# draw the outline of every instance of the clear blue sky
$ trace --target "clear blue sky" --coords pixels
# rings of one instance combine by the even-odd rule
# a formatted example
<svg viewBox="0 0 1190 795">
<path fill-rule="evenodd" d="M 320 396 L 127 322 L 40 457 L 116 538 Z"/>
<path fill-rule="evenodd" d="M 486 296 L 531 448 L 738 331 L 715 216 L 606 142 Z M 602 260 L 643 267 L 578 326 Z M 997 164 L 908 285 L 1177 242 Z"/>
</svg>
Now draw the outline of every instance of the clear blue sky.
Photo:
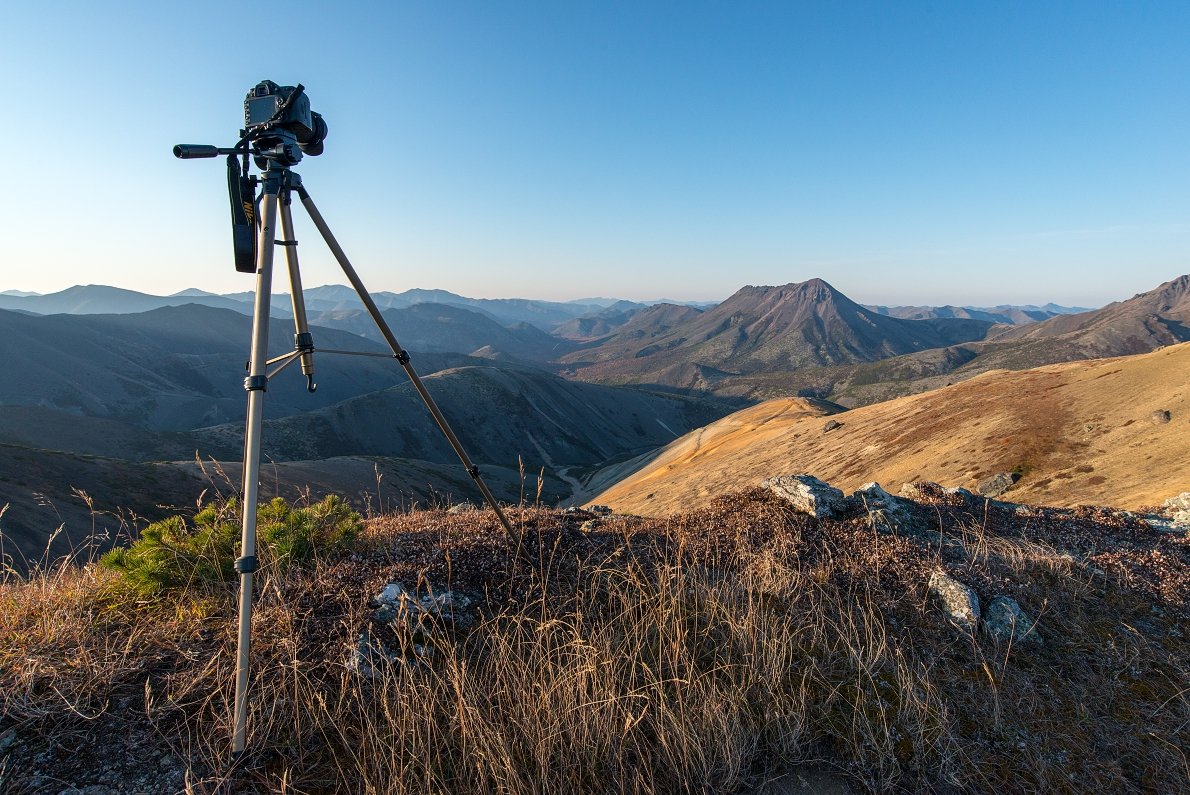
<svg viewBox="0 0 1190 795">
<path fill-rule="evenodd" d="M 1167 3 L 526 2 L 270 3 L 6 3 L 0 13 L 0 137 L 4 178 L 0 201 L 0 288 L 49 292 L 77 283 L 107 283 L 161 294 L 193 286 L 217 292 L 252 289 L 252 278 L 233 271 L 222 160 L 177 161 L 169 151 L 176 142 L 231 144 L 240 125 L 243 94 L 260 79 L 302 84 L 331 127 L 325 154 L 298 167 L 317 202 L 372 290 L 438 287 L 473 296 L 719 299 L 745 284 L 778 284 L 820 276 L 862 302 L 995 304 L 1000 302 L 1098 305 L 1151 288 L 1190 269 L 1190 2 Z M 307 286 L 343 280 L 299 212 L 302 264 Z"/>
</svg>

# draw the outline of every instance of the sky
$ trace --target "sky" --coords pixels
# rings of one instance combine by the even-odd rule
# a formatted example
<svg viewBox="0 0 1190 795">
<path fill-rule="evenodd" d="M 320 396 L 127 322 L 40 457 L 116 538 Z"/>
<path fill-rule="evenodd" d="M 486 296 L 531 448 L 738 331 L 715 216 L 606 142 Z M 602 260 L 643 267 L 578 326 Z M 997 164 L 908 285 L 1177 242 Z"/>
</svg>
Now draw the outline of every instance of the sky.
<svg viewBox="0 0 1190 795">
<path fill-rule="evenodd" d="M 252 290 L 254 278 L 234 271 L 223 160 L 175 160 L 174 143 L 235 143 L 245 94 L 260 79 L 303 85 L 330 128 L 324 155 L 306 158 L 296 170 L 371 291 L 439 288 L 474 297 L 721 300 L 745 284 L 783 284 L 819 276 L 862 303 L 995 305 L 1053 302 L 1091 307 L 1130 297 L 1190 270 L 1190 2 L 1046 2 L 499 2 L 77 3 L 6 3 L 0 11 L 0 151 L 5 157 L 0 205 L 0 290 L 56 291 L 74 284 L 108 284 L 162 295 L 193 287 L 219 293 Z M 308 286 L 345 281 L 299 207 L 296 216 L 303 281 Z"/>
</svg>

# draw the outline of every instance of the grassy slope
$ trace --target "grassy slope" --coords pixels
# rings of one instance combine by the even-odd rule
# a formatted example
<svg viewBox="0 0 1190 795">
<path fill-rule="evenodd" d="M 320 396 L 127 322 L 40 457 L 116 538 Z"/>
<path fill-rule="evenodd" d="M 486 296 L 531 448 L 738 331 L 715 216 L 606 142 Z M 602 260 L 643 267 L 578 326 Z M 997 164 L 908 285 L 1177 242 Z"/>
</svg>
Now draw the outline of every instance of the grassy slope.
<svg viewBox="0 0 1190 795">
<path fill-rule="evenodd" d="M 774 400 L 739 412 L 673 442 L 642 468 L 592 499 L 623 511 L 657 515 L 706 503 L 726 491 L 748 487 L 772 475 L 808 472 L 849 491 L 873 479 L 894 492 L 904 482 L 923 479 L 969 488 L 989 473 L 1022 469 L 1025 474 L 1011 494 L 1014 500 L 1054 505 L 1109 504 L 1132 508 L 1154 504 L 1189 489 L 1190 393 L 1184 378 L 1190 371 L 1190 343 L 1142 355 L 1056 365 L 1018 372 L 992 372 L 940 390 L 854 409 L 836 417 L 844 425 L 824 435 L 824 419 L 813 412 L 787 410 L 797 399 Z M 1171 424 L 1153 424 L 1150 413 L 1161 408 L 1172 412 Z"/>
<path fill-rule="evenodd" d="M 938 494 L 917 507 L 936 527 L 926 538 L 875 534 L 864 516 L 830 522 L 811 519 L 758 492 L 665 520 L 606 518 L 590 533 L 577 530 L 586 516 L 528 509 L 511 512 L 527 543 L 514 558 L 490 514 L 407 513 L 374 520 L 356 553 L 302 568 L 267 567 L 261 572 L 248 757 L 233 771 L 227 764 L 228 711 L 235 645 L 233 587 L 143 601 L 126 596 L 106 570 L 66 568 L 0 586 L 0 787 L 14 794 L 94 784 L 153 792 L 175 791 L 185 776 L 191 791 L 544 792 L 758 792 L 763 781 L 794 765 L 823 760 L 857 789 L 916 791 L 1181 791 L 1190 783 L 1182 751 L 1190 743 L 1189 648 L 1182 635 L 1190 589 L 1186 540 L 1154 535 L 1113 511 L 987 510 Z M 394 579 L 419 590 L 450 588 L 479 598 L 478 624 L 468 629 L 433 623 L 388 639 L 411 655 L 414 640 L 435 650 L 368 682 L 346 671 L 343 660 L 368 618 L 367 596 Z M 983 600 L 1009 593 L 1038 621 L 1039 642 L 1009 648 L 948 626 L 925 590 L 925 579 L 939 566 L 974 587 Z"/>
</svg>

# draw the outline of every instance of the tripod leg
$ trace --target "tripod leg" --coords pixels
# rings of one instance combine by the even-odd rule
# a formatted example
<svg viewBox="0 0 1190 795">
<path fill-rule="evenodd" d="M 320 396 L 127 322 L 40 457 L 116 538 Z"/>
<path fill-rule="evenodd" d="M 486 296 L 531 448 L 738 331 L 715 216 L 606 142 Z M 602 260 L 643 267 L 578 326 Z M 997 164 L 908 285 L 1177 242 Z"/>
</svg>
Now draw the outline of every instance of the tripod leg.
<svg viewBox="0 0 1190 795">
<path fill-rule="evenodd" d="M 234 709 L 233 754 L 237 756 L 245 749 L 246 710 L 251 638 L 251 627 L 254 573 L 258 567 L 255 555 L 259 469 L 264 397 L 267 386 L 267 355 L 271 289 L 277 205 L 282 173 L 272 168 L 264 174 L 261 216 L 262 220 L 257 251 L 258 265 L 252 336 L 252 347 L 245 387 L 248 393 L 248 409 L 244 453 L 241 558 L 235 562 L 240 576 L 238 642 Z"/>
<path fill-rule="evenodd" d="M 314 366 L 312 353 L 313 347 L 313 340 L 309 330 L 297 254 L 297 242 L 294 235 L 291 208 L 291 190 L 287 187 L 282 187 L 279 204 L 280 220 L 285 249 L 291 288 L 291 295 L 295 326 L 295 349 L 301 352 L 301 369 L 307 380 L 307 390 L 314 393 L 316 387 L 313 381 Z"/>
<path fill-rule="evenodd" d="M 520 541 L 519 534 L 515 531 L 482 478 L 479 469 L 470 459 L 444 416 L 410 363 L 409 355 L 399 344 L 381 313 L 304 187 L 299 184 L 296 188 L 305 208 L 382 334 L 398 361 L 402 366 L 439 427 L 456 453 L 488 504 L 493 510 L 510 536 Z"/>
</svg>

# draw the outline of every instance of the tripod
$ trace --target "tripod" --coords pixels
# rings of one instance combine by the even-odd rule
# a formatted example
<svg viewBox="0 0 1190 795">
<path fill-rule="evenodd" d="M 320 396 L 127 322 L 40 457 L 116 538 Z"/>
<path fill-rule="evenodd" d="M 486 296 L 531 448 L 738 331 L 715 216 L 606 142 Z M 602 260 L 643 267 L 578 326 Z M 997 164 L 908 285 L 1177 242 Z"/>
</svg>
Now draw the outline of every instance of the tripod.
<svg viewBox="0 0 1190 795">
<path fill-rule="evenodd" d="M 392 351 L 391 355 L 403 368 L 425 404 L 486 501 L 510 536 L 517 535 L 468 455 L 410 363 L 410 356 L 400 345 L 295 172 L 282 159 L 270 158 L 260 180 L 263 187 L 256 253 L 256 286 L 250 359 L 244 385 L 248 395 L 243 474 L 242 551 L 234 566 L 240 577 L 238 642 L 234 710 L 233 755 L 238 756 L 245 748 L 246 718 L 253 596 L 253 575 L 259 566 L 255 554 L 259 474 L 264 398 L 269 379 L 299 360 L 310 392 L 314 391 L 314 342 L 308 327 L 291 212 L 292 194 L 296 194 Z M 295 327 L 295 350 L 270 360 L 267 353 L 274 252 L 275 245 L 285 248 L 289 274 Z M 279 213 L 283 239 L 277 240 L 275 224 Z M 212 152 L 194 156 L 213 156 L 215 147 L 204 147 Z M 347 351 L 322 351 L 328 353 L 355 353 Z"/>
</svg>

